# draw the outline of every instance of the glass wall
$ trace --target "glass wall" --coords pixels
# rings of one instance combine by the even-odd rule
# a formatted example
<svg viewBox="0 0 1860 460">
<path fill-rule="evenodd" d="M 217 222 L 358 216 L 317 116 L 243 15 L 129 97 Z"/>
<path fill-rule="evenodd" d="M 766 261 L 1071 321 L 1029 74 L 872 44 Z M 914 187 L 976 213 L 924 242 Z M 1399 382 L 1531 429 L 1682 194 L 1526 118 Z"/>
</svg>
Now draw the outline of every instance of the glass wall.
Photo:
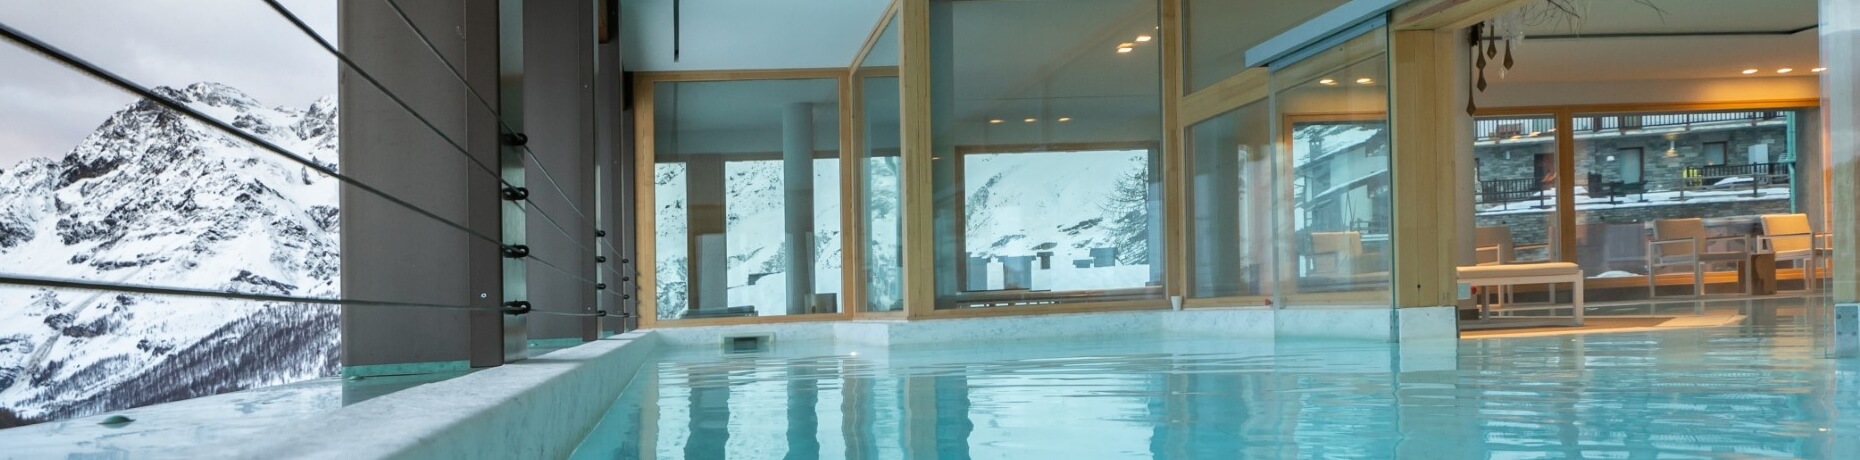
<svg viewBox="0 0 1860 460">
<path fill-rule="evenodd" d="M 898 38 L 899 17 L 895 14 L 854 73 L 854 84 L 859 85 L 863 155 L 860 197 L 862 221 L 867 241 L 865 256 L 866 311 L 900 311 L 903 307 L 901 240 L 902 231 L 901 206 L 902 181 L 900 158 L 900 84 L 898 74 L 899 45 Z"/>
<path fill-rule="evenodd" d="M 1162 298 L 1161 66 L 1156 2 L 1139 0 L 932 1 L 930 8 L 933 138 L 933 192 L 937 309 Z"/>
<path fill-rule="evenodd" d="M 660 320 L 702 318 L 838 313 L 840 285 L 839 83 L 836 78 L 785 80 L 660 82 L 654 85 L 655 192 L 657 315 Z"/>
<path fill-rule="evenodd" d="M 1796 199 L 1799 183 L 1820 178 L 1799 176 L 1796 161 L 1800 143 L 1820 141 L 1803 131 L 1818 129 L 1797 124 L 1797 110 L 1736 110 L 1724 111 L 1575 114 L 1572 120 L 1575 137 L 1577 260 L 1590 278 L 1603 278 L 1587 285 L 1594 298 L 1644 297 L 1650 291 L 1659 295 L 1694 294 L 1697 280 L 1708 294 L 1744 292 L 1743 266 L 1749 252 L 1777 251 L 1780 283 L 1784 289 L 1800 288 L 1807 268 L 1813 251 L 1797 251 L 1827 243 L 1810 237 L 1777 239 L 1764 236 L 1810 232 L 1816 227 Z"/>
<path fill-rule="evenodd" d="M 1247 68 L 1244 55 L 1247 50 L 1282 32 L 1292 25 L 1299 24 L 1343 4 L 1347 0 L 1184 0 L 1183 5 L 1186 68 L 1188 92 L 1198 91 L 1224 79 L 1237 75 Z"/>
<path fill-rule="evenodd" d="M 1554 117 L 1546 115 L 1481 117 L 1475 121 L 1474 162 L 1474 214 L 1477 227 L 1472 238 L 1463 242 L 1475 246 L 1475 265 L 1485 265 L 1542 262 L 1558 259 L 1554 246 L 1559 225 L 1556 212 L 1559 162 Z"/>
<path fill-rule="evenodd" d="M 1386 30 L 1378 28 L 1333 47 L 1323 49 L 1293 64 L 1273 67 L 1271 79 L 1274 129 L 1282 146 L 1279 219 L 1281 296 L 1285 305 L 1392 306 L 1390 286 L 1392 203 L 1390 191 L 1390 155 L 1387 76 L 1388 72 Z"/>
<path fill-rule="evenodd" d="M 1272 237 L 1273 191 L 1277 183 L 1273 158 L 1270 102 L 1261 100 L 1188 127 L 1186 144 L 1190 183 L 1188 209 L 1191 239 L 1189 284 L 1191 295 L 1201 298 L 1271 294 L 1270 284 L 1275 243 Z"/>
</svg>

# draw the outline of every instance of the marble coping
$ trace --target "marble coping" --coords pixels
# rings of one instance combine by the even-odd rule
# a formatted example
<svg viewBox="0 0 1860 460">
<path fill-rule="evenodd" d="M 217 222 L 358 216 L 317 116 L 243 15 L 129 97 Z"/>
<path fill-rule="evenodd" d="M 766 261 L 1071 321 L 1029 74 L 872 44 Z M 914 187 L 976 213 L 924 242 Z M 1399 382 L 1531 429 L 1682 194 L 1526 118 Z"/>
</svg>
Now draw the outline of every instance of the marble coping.
<svg viewBox="0 0 1860 460">
<path fill-rule="evenodd" d="M 637 331 L 602 339 L 535 358 L 483 370 L 457 378 L 411 388 L 332 411 L 297 424 L 226 445 L 204 446 L 187 456 L 197 458 L 311 458 L 351 460 L 365 458 L 454 459 L 564 458 L 570 454 L 596 423 L 661 342 L 654 331 Z"/>
<path fill-rule="evenodd" d="M 1199 308 L 1183 310 L 1155 310 L 916 320 L 863 320 L 832 322 L 658 328 L 661 337 L 668 347 L 684 348 L 719 347 L 725 337 L 748 335 L 768 336 L 776 342 L 830 343 L 866 346 L 890 346 L 935 343 L 980 343 L 1112 336 L 1136 334 L 1178 334 L 1243 338 L 1301 337 L 1398 341 L 1457 338 L 1457 317 L 1453 306 L 1400 309 L 1339 308 L 1289 309 L 1249 308 Z"/>
</svg>

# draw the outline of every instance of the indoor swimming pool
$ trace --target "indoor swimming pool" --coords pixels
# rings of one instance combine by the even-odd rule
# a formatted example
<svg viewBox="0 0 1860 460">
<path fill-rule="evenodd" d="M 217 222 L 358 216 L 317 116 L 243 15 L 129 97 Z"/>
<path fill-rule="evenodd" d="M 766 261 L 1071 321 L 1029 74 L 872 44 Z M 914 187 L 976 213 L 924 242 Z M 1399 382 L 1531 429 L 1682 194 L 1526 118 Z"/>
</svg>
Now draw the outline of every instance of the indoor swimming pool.
<svg viewBox="0 0 1860 460">
<path fill-rule="evenodd" d="M 1215 338 L 1101 339 L 889 350 L 779 343 L 760 353 L 723 354 L 712 349 L 663 352 L 645 366 L 575 452 L 575 458 L 1428 458 L 1853 458 L 1860 433 L 1860 399 L 1853 360 L 1826 360 L 1804 316 L 1766 308 L 1743 311 L 1734 325 L 1724 327 L 1449 341 L 1431 345 L 1341 341 L 1244 340 Z"/>
</svg>

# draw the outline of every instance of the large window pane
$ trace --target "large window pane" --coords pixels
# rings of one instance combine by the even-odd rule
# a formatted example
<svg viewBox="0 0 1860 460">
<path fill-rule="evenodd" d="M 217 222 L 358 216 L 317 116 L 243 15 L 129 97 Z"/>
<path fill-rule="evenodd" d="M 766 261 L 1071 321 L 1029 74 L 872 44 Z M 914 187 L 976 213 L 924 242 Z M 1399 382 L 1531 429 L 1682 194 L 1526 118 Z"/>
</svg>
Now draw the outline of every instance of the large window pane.
<svg viewBox="0 0 1860 460">
<path fill-rule="evenodd" d="M 856 71 L 854 83 L 860 86 L 863 133 L 861 197 L 864 229 L 868 242 L 865 254 L 866 311 L 900 311 L 903 307 L 901 243 L 902 227 L 901 212 L 900 117 L 899 80 L 897 73 L 899 45 L 897 39 L 898 17 L 894 15 Z"/>
<path fill-rule="evenodd" d="M 1572 120 L 1575 136 L 1577 259 L 1592 281 L 1585 286 L 1599 299 L 1641 298 L 1656 290 L 1659 295 L 1693 294 L 1695 279 L 1703 278 L 1706 293 L 1736 293 L 1744 290 L 1739 267 L 1748 252 L 1776 249 L 1765 246 L 1763 217 L 1796 214 L 1795 186 L 1808 178 L 1797 177 L 1796 158 L 1800 139 L 1794 110 L 1746 110 L 1697 112 L 1576 114 Z M 1808 260 L 1792 260 L 1786 250 L 1778 253 L 1779 277 L 1785 289 L 1798 287 Z M 1693 254 L 1700 251 L 1707 263 L 1694 264 Z M 1692 245 L 1693 234 L 1702 237 Z"/>
<path fill-rule="evenodd" d="M 838 139 L 838 81 L 831 79 L 698 82 L 661 82 L 654 87 L 655 175 L 658 317 L 662 319 L 785 315 L 838 312 L 840 257 Z"/>
<path fill-rule="evenodd" d="M 1554 118 L 1550 116 L 1479 117 L 1475 130 L 1474 198 L 1476 231 L 1472 238 L 1463 242 L 1475 246 L 1475 265 L 1492 265 L 1551 261 L 1557 257 L 1553 247 L 1558 222 L 1556 218 L 1558 171 L 1557 147 Z"/>
<path fill-rule="evenodd" d="M 1191 126 L 1187 134 L 1191 181 L 1189 211 L 1191 219 L 1190 288 L 1195 297 L 1208 297 L 1269 294 L 1274 243 L 1271 237 L 1272 191 L 1276 181 L 1270 145 L 1272 140 L 1270 103 L 1262 100 Z"/>
<path fill-rule="evenodd" d="M 934 1 L 931 6 L 934 225 L 938 308 L 952 308 L 1161 297 L 1160 50 L 1157 38 L 1156 2 L 1136 0 Z"/>
<path fill-rule="evenodd" d="M 1391 227 L 1390 160 L 1385 29 L 1376 29 L 1341 45 L 1321 51 L 1297 63 L 1275 69 L 1271 78 L 1275 121 L 1283 152 L 1285 177 L 1280 186 L 1283 202 L 1278 227 L 1285 254 L 1281 259 L 1281 289 L 1286 305 L 1321 305 L 1390 306 Z"/>
</svg>

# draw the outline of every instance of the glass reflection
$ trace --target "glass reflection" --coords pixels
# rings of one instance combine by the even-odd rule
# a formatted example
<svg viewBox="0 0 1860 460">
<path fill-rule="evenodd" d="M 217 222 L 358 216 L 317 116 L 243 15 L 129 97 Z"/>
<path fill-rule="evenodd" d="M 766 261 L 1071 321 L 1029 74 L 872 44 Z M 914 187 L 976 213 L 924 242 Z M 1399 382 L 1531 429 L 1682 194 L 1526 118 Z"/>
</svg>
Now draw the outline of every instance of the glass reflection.
<svg viewBox="0 0 1860 460">
<path fill-rule="evenodd" d="M 656 267 L 657 313 L 659 320 L 838 313 L 840 285 L 839 86 L 836 79 L 662 82 L 654 86 Z"/>
<path fill-rule="evenodd" d="M 1286 179 L 1280 181 L 1281 204 L 1278 227 L 1283 245 L 1280 270 L 1283 305 L 1389 306 L 1392 301 L 1389 290 L 1392 249 L 1389 245 L 1393 205 L 1390 187 L 1391 149 L 1388 125 L 1387 47 L 1386 30 L 1378 28 L 1336 46 L 1318 52 L 1293 64 L 1275 67 L 1271 77 L 1273 111 Z"/>
<path fill-rule="evenodd" d="M 933 246 L 937 309 L 1038 305 L 1162 298 L 1161 52 L 1156 2 L 1135 0 L 966 1 L 930 3 Z"/>
</svg>

